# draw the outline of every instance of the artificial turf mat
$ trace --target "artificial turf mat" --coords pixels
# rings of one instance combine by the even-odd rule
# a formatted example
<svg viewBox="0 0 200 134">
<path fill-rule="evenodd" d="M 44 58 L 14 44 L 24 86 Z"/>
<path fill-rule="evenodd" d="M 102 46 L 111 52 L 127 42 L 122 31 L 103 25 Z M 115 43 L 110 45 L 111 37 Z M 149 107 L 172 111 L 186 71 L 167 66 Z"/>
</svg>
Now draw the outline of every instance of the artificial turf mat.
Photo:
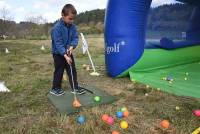
<svg viewBox="0 0 200 134">
<path fill-rule="evenodd" d="M 60 114 L 65 114 L 67 115 L 72 114 L 78 112 L 84 107 L 91 107 L 104 104 L 109 104 L 115 101 L 116 100 L 115 97 L 110 95 L 103 91 L 91 86 L 84 86 L 88 91 L 87 90 L 85 94 L 79 95 L 77 95 L 78 100 L 81 102 L 82 106 L 82 108 L 76 108 L 72 107 L 72 105 L 74 98 L 73 94 L 70 91 L 72 90 L 66 90 L 66 93 L 64 95 L 60 96 L 56 96 L 49 93 L 47 96 L 50 101 L 56 109 Z M 100 96 L 100 98 L 101 98 L 99 102 L 94 101 L 94 97 L 96 96 Z M 91 92 L 87 92 L 92 90 L 93 94 Z"/>
</svg>

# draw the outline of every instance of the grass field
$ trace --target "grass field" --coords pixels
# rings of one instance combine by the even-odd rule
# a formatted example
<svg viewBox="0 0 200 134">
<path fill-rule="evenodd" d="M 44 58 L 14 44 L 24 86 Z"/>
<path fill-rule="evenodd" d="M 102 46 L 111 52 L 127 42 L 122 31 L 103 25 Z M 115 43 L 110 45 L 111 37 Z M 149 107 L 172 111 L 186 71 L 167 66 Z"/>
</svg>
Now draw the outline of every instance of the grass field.
<svg viewBox="0 0 200 134">
<path fill-rule="evenodd" d="M 97 77 L 90 76 L 88 71 L 84 70 L 82 67 L 83 64 L 89 64 L 87 56 L 82 54 L 81 49 L 81 43 L 75 52 L 75 56 L 79 82 L 97 87 L 118 98 L 118 101 L 112 104 L 95 107 L 88 109 L 84 109 L 81 113 L 70 116 L 60 116 L 49 102 L 46 95 L 51 87 L 53 71 L 53 61 L 50 52 L 50 41 L 16 40 L 0 41 L 0 81 L 5 81 L 6 85 L 11 91 L 11 93 L 0 93 L 0 133 L 5 134 L 77 134 L 110 134 L 114 130 L 118 130 L 122 134 L 188 134 L 195 130 L 200 124 L 200 118 L 195 117 L 192 113 L 192 110 L 200 108 L 200 101 L 191 98 L 179 97 L 146 87 L 147 86 L 139 83 L 133 83 L 127 78 L 114 79 L 107 76 L 104 61 L 104 45 L 103 38 L 94 38 L 90 37 L 88 40 L 91 54 L 101 76 Z M 129 124 L 129 128 L 125 130 L 120 129 L 119 124 L 121 120 L 116 120 L 114 126 L 109 126 L 101 121 L 101 115 L 106 113 L 114 116 L 116 111 L 118 111 L 123 106 L 127 107 L 130 113 L 129 117 L 125 119 Z M 87 122 L 82 125 L 78 125 L 75 120 L 79 114 L 86 116 Z M 170 120 L 170 125 L 169 129 L 162 129 L 159 123 L 164 119 Z M 67 89 L 69 85 L 67 81 L 63 81 L 63 89 Z M 4 54 L 4 48 L 8 48 L 11 52 L 10 54 Z M 45 45 L 46 50 L 43 51 L 39 49 L 43 45 Z M 180 107 L 180 111 L 175 109 L 176 106 Z M 144 95 L 148 92 L 148 96 Z"/>
</svg>

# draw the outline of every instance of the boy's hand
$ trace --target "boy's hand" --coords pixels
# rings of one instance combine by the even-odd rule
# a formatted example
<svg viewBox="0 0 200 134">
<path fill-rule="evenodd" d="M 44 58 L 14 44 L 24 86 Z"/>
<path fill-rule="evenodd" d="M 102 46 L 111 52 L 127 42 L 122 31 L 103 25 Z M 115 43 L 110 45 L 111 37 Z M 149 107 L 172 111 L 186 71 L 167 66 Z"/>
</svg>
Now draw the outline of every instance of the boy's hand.
<svg viewBox="0 0 200 134">
<path fill-rule="evenodd" d="M 67 51 L 68 54 L 71 55 L 74 49 L 73 50 L 73 46 L 70 46 L 70 47 Z"/>
<path fill-rule="evenodd" d="M 69 65 L 73 64 L 72 63 L 72 61 L 71 57 L 70 57 L 66 54 L 65 53 L 64 57 Z"/>
</svg>

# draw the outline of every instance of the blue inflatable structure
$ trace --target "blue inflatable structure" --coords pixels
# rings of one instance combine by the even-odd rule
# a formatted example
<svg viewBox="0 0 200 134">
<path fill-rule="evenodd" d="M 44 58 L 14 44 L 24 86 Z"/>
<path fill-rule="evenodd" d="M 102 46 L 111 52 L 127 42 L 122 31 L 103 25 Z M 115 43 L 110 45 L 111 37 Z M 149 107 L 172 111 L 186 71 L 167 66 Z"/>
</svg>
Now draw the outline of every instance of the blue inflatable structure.
<svg viewBox="0 0 200 134">
<path fill-rule="evenodd" d="M 141 57 L 144 51 L 145 45 L 145 37 L 147 21 L 148 14 L 152 0 L 130 0 L 126 1 L 122 0 L 109 0 L 106 11 L 105 24 L 105 59 L 106 67 L 108 74 L 112 77 L 116 77 L 120 75 L 134 65 Z M 151 46 L 148 48 L 154 48 L 156 47 L 161 48 L 172 49 L 189 46 L 195 45 L 199 43 L 200 45 L 200 5 L 198 1 L 194 0 L 179 0 L 179 1 L 195 5 L 196 6 L 194 9 L 189 22 L 188 28 L 186 32 L 187 38 L 186 36 L 186 41 L 182 42 L 178 42 L 165 38 L 161 39 L 160 44 Z"/>
</svg>

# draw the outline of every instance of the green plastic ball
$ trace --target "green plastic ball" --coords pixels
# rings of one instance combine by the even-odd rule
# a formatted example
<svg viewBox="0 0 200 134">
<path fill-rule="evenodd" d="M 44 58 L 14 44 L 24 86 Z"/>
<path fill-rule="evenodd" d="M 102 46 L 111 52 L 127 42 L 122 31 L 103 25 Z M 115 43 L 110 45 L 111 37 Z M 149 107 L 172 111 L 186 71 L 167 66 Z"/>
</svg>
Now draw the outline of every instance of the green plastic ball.
<svg viewBox="0 0 200 134">
<path fill-rule="evenodd" d="M 98 96 L 95 96 L 94 99 L 97 103 L 98 102 L 102 99 Z"/>
</svg>

